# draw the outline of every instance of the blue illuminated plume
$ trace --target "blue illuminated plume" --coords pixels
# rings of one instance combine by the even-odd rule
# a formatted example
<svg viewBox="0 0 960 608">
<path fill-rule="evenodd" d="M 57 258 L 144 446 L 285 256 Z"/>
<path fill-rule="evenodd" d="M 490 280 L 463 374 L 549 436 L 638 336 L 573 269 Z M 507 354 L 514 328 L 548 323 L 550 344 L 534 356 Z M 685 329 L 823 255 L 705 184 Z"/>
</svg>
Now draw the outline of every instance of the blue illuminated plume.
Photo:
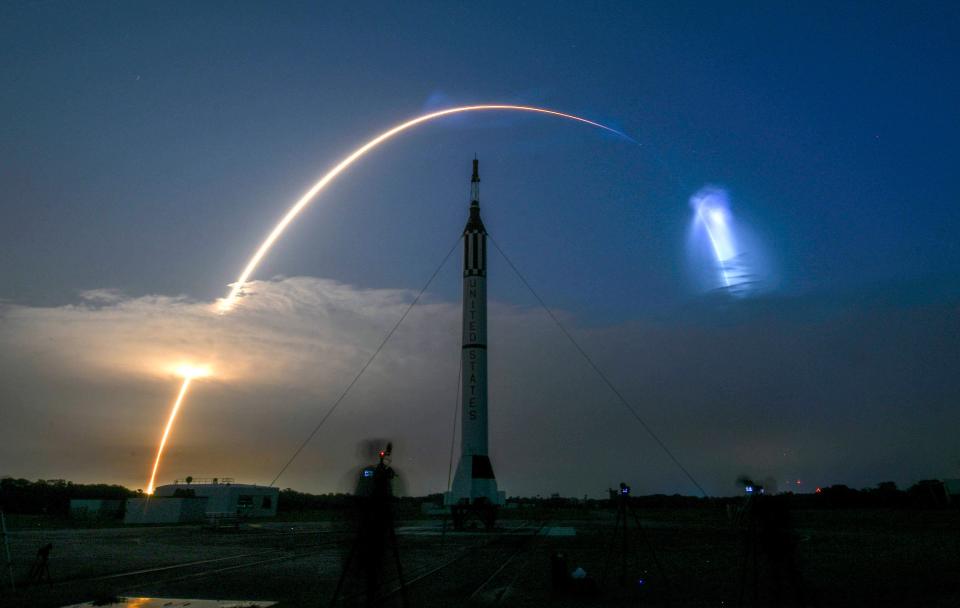
<svg viewBox="0 0 960 608">
<path fill-rule="evenodd" d="M 714 187 L 704 187 L 689 200 L 694 212 L 694 223 L 696 227 L 702 227 L 709 241 L 716 260 L 717 270 L 722 287 L 733 293 L 740 293 L 746 285 L 747 274 L 739 266 L 741 253 L 736 240 L 732 216 L 729 210 L 727 193 L 722 189 Z"/>
</svg>

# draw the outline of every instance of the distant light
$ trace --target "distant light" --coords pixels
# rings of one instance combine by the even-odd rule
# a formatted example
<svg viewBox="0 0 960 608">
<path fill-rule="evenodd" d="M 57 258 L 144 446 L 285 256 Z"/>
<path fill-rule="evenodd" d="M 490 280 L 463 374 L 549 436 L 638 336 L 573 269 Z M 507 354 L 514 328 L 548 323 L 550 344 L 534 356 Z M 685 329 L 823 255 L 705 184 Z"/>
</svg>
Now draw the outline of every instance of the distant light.
<svg viewBox="0 0 960 608">
<path fill-rule="evenodd" d="M 745 492 L 749 494 L 753 493 L 754 489 L 752 485 L 748 485 L 746 486 L 745 487 Z"/>
<path fill-rule="evenodd" d="M 637 583 L 639 587 L 640 586 L 644 585 L 646 581 L 645 580 L 645 579 L 640 578 L 642 579 L 638 579 Z"/>
<path fill-rule="evenodd" d="M 796 485 L 801 485 L 801 480 L 797 479 L 796 481 Z"/>
<path fill-rule="evenodd" d="M 815 493 L 819 494 L 822 493 L 822 489 L 819 487 L 818 486 L 815 490 Z"/>
<path fill-rule="evenodd" d="M 366 478 L 372 477 L 373 475 L 373 471 L 366 468 L 363 472 L 362 476 Z"/>
</svg>

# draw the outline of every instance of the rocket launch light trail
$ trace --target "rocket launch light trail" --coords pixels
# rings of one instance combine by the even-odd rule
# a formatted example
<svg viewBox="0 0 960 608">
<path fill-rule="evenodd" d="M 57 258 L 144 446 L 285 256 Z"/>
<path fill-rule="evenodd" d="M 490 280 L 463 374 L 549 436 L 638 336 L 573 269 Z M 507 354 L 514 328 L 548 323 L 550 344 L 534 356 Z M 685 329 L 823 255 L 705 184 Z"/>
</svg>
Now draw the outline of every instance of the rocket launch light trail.
<svg viewBox="0 0 960 608">
<path fill-rule="evenodd" d="M 161 440 L 146 492 L 148 494 L 152 494 L 154 490 L 155 479 L 164 449 L 178 412 L 182 404 L 193 379 L 206 376 L 210 373 L 208 368 L 195 367 L 191 366 L 181 366 L 177 371 L 184 378 L 178 395 L 175 401 L 163 434 Z"/>
<path fill-rule="evenodd" d="M 232 284 L 228 295 L 218 301 L 217 308 L 222 314 L 232 310 L 244 287 L 261 262 L 292 221 L 301 213 L 330 182 L 368 152 L 395 136 L 417 125 L 450 115 L 480 111 L 516 111 L 542 114 L 575 121 L 599 128 L 631 140 L 629 136 L 608 126 L 575 115 L 538 107 L 503 104 L 485 104 L 450 108 L 426 114 L 409 120 L 391 128 L 370 140 L 352 152 L 324 175 L 294 204 L 274 227 L 251 258 L 236 281 Z M 184 400 L 192 379 L 208 374 L 209 370 L 194 368 L 180 369 L 180 373 L 184 378 L 179 394 L 175 402 L 162 437 L 146 493 L 153 493 L 156 475 L 163 452 L 177 414 Z"/>
<path fill-rule="evenodd" d="M 478 111 L 519 111 L 543 114 L 576 121 L 599 128 L 629 139 L 624 133 L 599 123 L 574 115 L 547 109 L 529 106 L 497 104 L 485 104 L 451 108 L 423 115 L 407 121 L 389 129 L 358 148 L 341 161 L 309 189 L 288 211 L 276 225 L 254 254 L 236 281 L 232 285 L 228 296 L 218 301 L 218 309 L 222 312 L 227 312 L 233 308 L 245 285 L 260 263 L 288 226 L 300 213 L 330 182 L 368 152 L 394 136 L 415 126 L 449 115 Z"/>
</svg>

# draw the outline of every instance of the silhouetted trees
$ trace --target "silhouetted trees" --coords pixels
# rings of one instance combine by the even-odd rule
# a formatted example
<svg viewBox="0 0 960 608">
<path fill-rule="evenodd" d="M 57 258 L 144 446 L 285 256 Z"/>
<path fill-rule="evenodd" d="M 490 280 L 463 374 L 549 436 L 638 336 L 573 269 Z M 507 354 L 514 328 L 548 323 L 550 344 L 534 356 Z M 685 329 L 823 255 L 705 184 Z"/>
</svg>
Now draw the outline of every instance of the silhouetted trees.
<svg viewBox="0 0 960 608">
<path fill-rule="evenodd" d="M 960 500 L 948 497 L 942 480 L 922 480 L 905 490 L 898 489 L 895 483 L 890 481 L 881 482 L 874 487 L 858 490 L 841 484 L 825 487 L 817 494 L 798 494 L 784 493 L 792 509 L 847 508 L 912 508 L 919 509 L 960 507 Z M 0 479 L 0 507 L 9 513 L 26 514 L 44 514 L 57 517 L 68 516 L 70 499 L 111 499 L 120 500 L 142 494 L 118 485 L 98 484 L 78 484 L 60 479 L 30 480 L 7 477 Z M 278 507 L 280 513 L 347 509 L 350 503 L 350 494 L 337 493 L 314 495 L 287 488 L 280 492 Z M 677 495 L 641 495 L 631 497 L 631 503 L 640 508 L 671 509 L 709 507 L 737 503 L 741 498 L 705 498 Z M 508 502 L 541 507 L 604 508 L 609 501 L 592 499 L 580 500 L 553 496 L 549 498 L 525 498 L 511 497 Z M 423 502 L 439 503 L 442 497 L 437 494 L 424 497 L 400 497 L 397 507 L 414 511 Z"/>
<path fill-rule="evenodd" d="M 30 481 L 26 479 L 8 478 L 0 479 L 0 505 L 7 513 L 28 514 L 45 514 L 53 516 L 68 516 L 70 499 L 112 499 L 121 500 L 138 494 L 120 485 L 96 484 L 77 484 L 60 479 Z"/>
<path fill-rule="evenodd" d="M 922 509 L 951 507 L 956 509 L 960 504 L 955 498 L 952 502 L 946 492 L 944 484 L 941 480 L 922 480 L 913 485 L 905 491 L 899 490 L 894 482 L 882 482 L 872 488 L 857 490 L 842 484 L 825 487 L 815 494 L 791 495 L 792 508 L 907 508 Z"/>
</svg>

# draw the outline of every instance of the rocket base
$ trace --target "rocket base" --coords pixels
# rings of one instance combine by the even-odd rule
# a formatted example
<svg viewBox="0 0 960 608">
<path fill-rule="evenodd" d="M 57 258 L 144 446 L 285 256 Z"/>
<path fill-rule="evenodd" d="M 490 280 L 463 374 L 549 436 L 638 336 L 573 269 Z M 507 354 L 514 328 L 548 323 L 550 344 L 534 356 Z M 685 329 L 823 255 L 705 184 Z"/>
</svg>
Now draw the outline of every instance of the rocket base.
<svg viewBox="0 0 960 608">
<path fill-rule="evenodd" d="M 486 455 L 463 455 L 459 462 L 451 490 L 444 495 L 444 505 L 449 506 L 483 504 L 497 507 L 505 504 L 505 493 L 498 490 L 497 485 L 489 459 Z"/>
</svg>

